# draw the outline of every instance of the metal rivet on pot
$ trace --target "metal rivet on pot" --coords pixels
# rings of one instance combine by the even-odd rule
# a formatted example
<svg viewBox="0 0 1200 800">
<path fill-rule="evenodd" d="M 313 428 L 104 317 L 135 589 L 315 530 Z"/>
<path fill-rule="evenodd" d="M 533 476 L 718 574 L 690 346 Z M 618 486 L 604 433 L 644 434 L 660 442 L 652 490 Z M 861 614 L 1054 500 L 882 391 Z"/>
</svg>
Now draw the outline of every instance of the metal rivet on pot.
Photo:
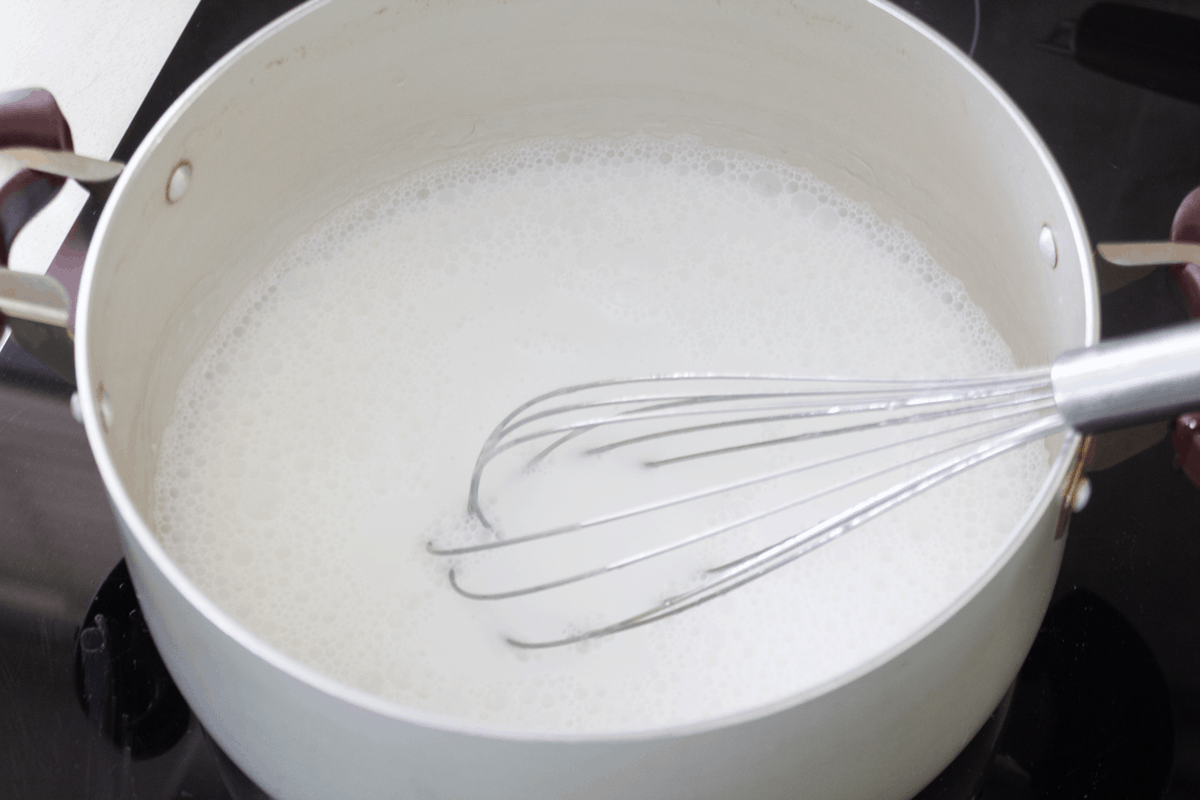
<svg viewBox="0 0 1200 800">
<path fill-rule="evenodd" d="M 1072 497 L 1071 504 L 1072 510 L 1076 513 L 1083 511 L 1086 507 L 1090 499 L 1092 492 L 1092 488 L 1088 478 L 1083 477 L 1076 484 Z"/>
<path fill-rule="evenodd" d="M 166 198 L 168 203 L 173 204 L 179 201 L 189 189 L 192 172 L 192 166 L 188 161 L 184 160 L 177 165 L 171 175 L 166 188 Z"/>
<path fill-rule="evenodd" d="M 111 398 L 101 382 L 97 387 L 97 402 L 98 414 L 103 431 L 107 434 L 109 432 L 113 422 L 113 410 Z"/>
<path fill-rule="evenodd" d="M 1044 263 L 1050 268 L 1055 268 L 1058 261 L 1056 241 L 1053 233 L 1048 225 L 1043 225 L 1040 231 L 1038 239 L 1038 247 Z"/>
<path fill-rule="evenodd" d="M 76 422 L 81 423 L 83 422 L 82 412 L 79 397 L 78 390 L 70 396 L 70 408 L 72 416 Z"/>
</svg>

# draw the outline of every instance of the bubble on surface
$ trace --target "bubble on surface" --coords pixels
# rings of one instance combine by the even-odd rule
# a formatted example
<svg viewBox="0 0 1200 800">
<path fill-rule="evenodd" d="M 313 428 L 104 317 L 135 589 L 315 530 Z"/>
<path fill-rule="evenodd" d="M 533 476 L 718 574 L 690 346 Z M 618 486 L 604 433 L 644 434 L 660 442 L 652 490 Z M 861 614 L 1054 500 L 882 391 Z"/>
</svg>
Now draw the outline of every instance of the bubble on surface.
<svg viewBox="0 0 1200 800">
<path fill-rule="evenodd" d="M 461 599 L 446 584 L 450 563 L 425 552 L 429 538 L 470 541 L 486 532 L 465 522 L 465 490 L 475 458 L 492 427 L 517 404 L 551 388 L 599 378 L 692 371 L 893 376 L 974 374 L 1012 369 L 1012 354 L 958 281 L 936 265 L 919 242 L 797 167 L 748 153 L 709 148 L 695 138 L 537 139 L 433 167 L 367 193 L 319 222 L 271 262 L 224 317 L 185 377 L 162 442 L 156 476 L 155 529 L 166 551 L 213 601 L 275 647 L 342 682 L 411 706 L 498 727 L 543 731 L 633 731 L 724 715 L 769 703 L 841 674 L 902 640 L 967 588 L 1010 534 L 1046 472 L 1045 448 L 1027 447 L 966 475 L 786 568 L 687 614 L 615 637 L 543 653 L 514 650 L 502 641 L 513 625 L 559 612 L 568 600 L 509 608 Z M 736 557 L 742 544 L 733 539 L 712 544 L 711 557 Z M 585 625 L 595 617 L 585 592 L 570 624 Z M 713 515 L 745 513 L 766 495 L 753 495 Z"/>
</svg>

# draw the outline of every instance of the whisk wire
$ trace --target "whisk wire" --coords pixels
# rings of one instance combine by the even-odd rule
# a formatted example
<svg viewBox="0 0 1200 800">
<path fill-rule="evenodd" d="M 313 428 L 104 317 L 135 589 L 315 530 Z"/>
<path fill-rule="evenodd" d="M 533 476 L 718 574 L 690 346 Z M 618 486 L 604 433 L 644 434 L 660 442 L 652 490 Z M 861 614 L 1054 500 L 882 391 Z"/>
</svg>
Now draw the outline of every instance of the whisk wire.
<svg viewBox="0 0 1200 800">
<path fill-rule="evenodd" d="M 1004 400 L 972 406 L 968 409 L 951 409 L 935 412 L 922 412 L 891 417 L 873 422 L 809 432 L 720 448 L 707 450 L 661 459 L 643 462 L 646 467 L 659 467 L 712 456 L 725 455 L 763 447 L 775 446 L 876 430 L 899 425 L 934 421 L 958 415 L 1031 405 L 1037 408 L 1048 408 L 1053 406 L 1053 395 L 1049 391 L 1034 395 L 1028 395 L 1017 400 Z M 1027 414 L 1031 409 L 1027 408 L 1018 413 Z"/>
<path fill-rule="evenodd" d="M 704 382 L 752 379 L 746 375 L 680 375 L 593 382 L 555 390 L 524 403 L 506 417 L 486 440 L 474 467 L 469 487 L 468 512 L 486 527 L 492 527 L 478 499 L 483 473 L 488 464 L 504 452 L 541 438 L 557 436 L 561 438 L 537 454 L 528 464 L 538 463 L 552 451 L 576 436 L 606 426 L 685 416 L 792 410 L 788 415 L 743 418 L 661 431 L 599 446 L 588 452 L 598 453 L 652 439 L 735 426 L 859 413 L 880 412 L 938 404 L 968 404 L 996 397 L 1017 395 L 1038 389 L 1047 390 L 1049 372 L 1035 368 L 1004 379 L 993 377 L 948 380 L 943 382 L 898 379 L 887 380 L 753 376 L 754 381 L 784 381 L 823 384 L 855 385 L 866 384 L 879 388 L 853 391 L 854 402 L 829 405 L 829 397 L 848 397 L 848 392 L 789 391 L 785 392 L 741 392 L 693 395 L 648 394 L 619 397 L 556 406 L 524 416 L 525 412 L 550 400 L 595 389 L 651 382 Z M 515 436 L 515 430 L 541 420 L 602 408 L 636 405 L 640 407 L 616 413 L 578 420 Z M 712 408 L 715 404 L 765 400 L 777 401 L 782 398 L 803 398 L 807 401 L 756 407 L 735 406 Z M 895 394 L 898 387 L 937 389 L 927 394 Z M 962 405 L 954 414 L 982 410 L 978 406 Z M 670 463 L 668 459 L 651 465 Z"/>
<path fill-rule="evenodd" d="M 1063 430 L 1068 426 L 1062 416 L 1056 412 L 996 435 L 969 454 L 957 456 L 921 473 L 917 476 L 881 492 L 843 512 L 781 541 L 750 558 L 734 562 L 721 577 L 689 591 L 669 597 L 656 606 L 608 625 L 557 639 L 530 641 L 509 637 L 505 640 L 511 645 L 523 649 L 542 649 L 568 645 L 632 629 L 673 616 L 707 602 L 768 574 L 829 543 L 893 508 L 929 490 L 964 471 L 1023 445 Z"/>
<path fill-rule="evenodd" d="M 925 396 L 918 399 L 900 395 L 885 395 L 868 403 L 848 404 L 831 407 L 814 403 L 754 407 L 754 411 L 770 411 L 795 408 L 805 409 L 794 413 L 758 417 L 750 417 L 671 429 L 632 437 L 589 449 L 585 455 L 600 454 L 623 447 L 669 437 L 703 432 L 744 425 L 763 424 L 859 413 L 887 412 L 943 404 L 960 404 L 965 402 L 1024 394 L 1040 386 L 1032 383 L 1027 386 L 1005 387 L 988 391 L 976 391 L 969 394 L 958 393 L 939 396 Z M 806 434 L 747 445 L 752 447 L 801 440 L 816 435 L 829 435 L 851 429 L 837 429 L 824 433 Z M 1000 406 L 972 405 L 944 412 L 940 416 L 984 410 Z M 882 424 L 897 424 L 905 420 L 926 420 L 934 417 L 898 417 L 896 423 L 886 422 Z M 630 421 L 624 418 L 614 416 L 603 420 L 603 424 Z M 694 414 L 722 413 L 717 410 L 708 409 L 690 412 Z M 745 413 L 748 409 L 730 408 L 723 413 Z M 1046 389 L 1037 399 L 1051 398 L 1053 394 Z M 673 458 L 647 464 L 652 465 L 670 463 Z M 731 452 L 735 449 L 712 451 L 718 453 Z M 710 402 L 719 402 L 718 398 L 712 398 Z"/>
<path fill-rule="evenodd" d="M 989 432 L 871 472 L 859 474 L 852 478 L 773 507 L 676 540 L 670 543 L 613 561 L 600 567 L 526 587 L 495 592 L 475 592 L 461 586 L 454 568 L 450 573 L 451 586 L 462 596 L 477 600 L 500 600 L 529 595 L 568 585 L 616 571 L 681 549 L 809 503 L 887 474 L 994 438 L 996 434 Z M 462 554 L 500 548 L 596 526 L 709 496 L 809 470 L 825 467 L 892 449 L 1027 415 L 1026 409 L 950 428 L 926 433 L 902 441 L 894 442 L 797 466 L 634 510 L 521 537 L 452 550 L 430 550 L 439 555 Z M 708 574 L 722 572 L 740 563 L 754 559 L 771 549 L 772 546 L 707 570 Z"/>
<path fill-rule="evenodd" d="M 1036 395 L 1015 405 L 1028 407 L 1013 408 L 1014 404 L 993 404 L 974 407 L 975 411 L 1009 409 L 1007 413 L 997 414 L 957 426 L 937 430 L 816 461 L 801 464 L 704 489 L 699 491 L 532 533 L 458 547 L 440 547 L 430 540 L 425 547 L 429 553 L 441 556 L 457 556 L 520 545 L 601 526 L 756 485 L 814 469 L 825 467 L 967 430 L 1048 409 L 1053 407 L 1053 398 L 1047 395 Z M 886 421 L 817 432 L 771 441 L 766 444 L 870 430 L 878 426 L 941 419 L 955 412 L 945 412 L 910 416 Z M 645 466 L 657 466 L 725 451 L 706 451 L 700 453 L 652 462 L 645 462 Z M 924 456 L 917 460 L 924 460 L 977 441 L 973 439 Z M 884 472 L 909 466 L 912 462 L 903 462 L 887 468 Z M 808 502 L 829 492 L 807 497 L 803 502 Z M 828 490 L 833 491 L 853 485 L 856 481 Z M 736 526 L 721 527 L 717 532 L 723 532 Z M 755 517 L 739 524 L 747 524 L 760 518 Z M 861 479 L 866 480 L 878 475 L 873 473 Z M 701 536 L 686 542 L 697 541 L 708 536 Z M 791 503 L 779 510 L 799 504 Z"/>
</svg>

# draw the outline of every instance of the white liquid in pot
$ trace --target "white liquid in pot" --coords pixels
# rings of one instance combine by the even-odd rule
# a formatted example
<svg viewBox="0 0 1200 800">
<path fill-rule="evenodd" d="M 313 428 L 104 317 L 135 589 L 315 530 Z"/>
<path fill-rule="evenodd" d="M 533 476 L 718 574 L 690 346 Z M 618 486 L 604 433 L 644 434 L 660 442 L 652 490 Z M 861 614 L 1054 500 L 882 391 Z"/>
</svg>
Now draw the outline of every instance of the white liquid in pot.
<svg viewBox="0 0 1200 800">
<path fill-rule="evenodd" d="M 919 243 L 796 168 L 753 155 L 707 148 L 692 140 L 637 137 L 615 141 L 542 140 L 447 164 L 379 189 L 330 216 L 269 265 L 222 322 L 184 380 L 160 450 L 155 524 L 164 547 L 201 590 L 249 629 L 284 652 L 338 680 L 410 706 L 496 728 L 547 731 L 636 731 L 737 713 L 803 691 L 878 655 L 930 619 L 966 588 L 1013 530 L 1047 468 L 1045 448 L 1030 446 L 976 470 L 765 579 L 684 615 L 580 647 L 525 653 L 503 643 L 502 636 L 594 619 L 595 596 L 541 599 L 533 605 L 482 603 L 457 597 L 446 584 L 447 561 L 426 554 L 425 543 L 463 520 L 469 475 L 480 446 L 494 425 L 518 403 L 554 387 L 599 378 L 686 371 L 903 376 L 961 375 L 1012 369 L 1010 351 L 957 281 L 935 265 Z"/>
</svg>

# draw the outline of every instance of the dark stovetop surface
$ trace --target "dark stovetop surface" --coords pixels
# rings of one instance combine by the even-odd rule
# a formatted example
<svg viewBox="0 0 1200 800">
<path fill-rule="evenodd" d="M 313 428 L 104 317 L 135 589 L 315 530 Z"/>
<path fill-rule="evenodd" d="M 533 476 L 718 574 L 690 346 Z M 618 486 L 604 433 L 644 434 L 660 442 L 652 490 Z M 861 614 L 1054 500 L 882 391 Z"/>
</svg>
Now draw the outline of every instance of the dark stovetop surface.
<svg viewBox="0 0 1200 800">
<path fill-rule="evenodd" d="M 97 591 L 122 558 L 117 532 L 83 433 L 68 409 L 71 390 L 10 344 L 0 351 L 0 795 L 13 798 L 222 798 L 255 796 L 233 767 L 210 747 L 186 708 L 175 705 L 168 681 L 157 673 L 129 595 L 116 574 L 95 600 L 115 626 L 108 634 L 120 657 L 97 669 L 93 634 L 79 634 Z M 1054 603 L 1020 678 L 994 720 L 960 760 L 982 751 L 981 770 L 964 775 L 958 764 L 924 793 L 927 798 L 1180 798 L 1200 798 L 1200 580 L 1200 494 L 1175 467 L 1167 440 L 1122 463 L 1093 474 L 1093 500 L 1073 521 Z M 1093 241 L 1164 238 L 1179 200 L 1200 182 L 1200 107 L 1113 80 L 1037 46 L 1061 19 L 1077 18 L 1091 3 L 1083 0 L 903 0 L 899 3 L 969 51 L 980 16 L 973 57 L 1005 88 L 1047 141 L 1076 195 Z M 212 62 L 255 29 L 297 4 L 294 0 L 203 0 L 113 157 L 126 158 L 169 103 Z M 1168 324 L 1184 317 L 1163 270 L 1103 298 L 1103 332 L 1107 336 Z M 59 263 L 68 267 L 85 247 L 103 199 L 95 197 L 84 210 Z M 80 695 L 123 684 L 139 686 L 135 696 L 82 704 Z M 1139 5 L 1195 14 L 1195 5 L 1185 0 L 1146 0 Z"/>
</svg>

